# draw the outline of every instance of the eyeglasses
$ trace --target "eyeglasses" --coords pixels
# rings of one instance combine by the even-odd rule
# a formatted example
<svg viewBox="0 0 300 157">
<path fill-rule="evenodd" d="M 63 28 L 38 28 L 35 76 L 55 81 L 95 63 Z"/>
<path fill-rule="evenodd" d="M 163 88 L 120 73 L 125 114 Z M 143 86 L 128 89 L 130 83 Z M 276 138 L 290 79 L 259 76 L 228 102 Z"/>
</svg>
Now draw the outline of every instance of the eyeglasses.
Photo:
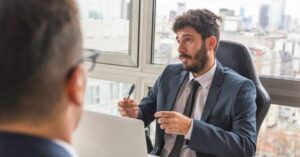
<svg viewBox="0 0 300 157">
<path fill-rule="evenodd" d="M 93 50 L 87 50 L 82 56 L 82 58 L 73 66 L 72 67 L 68 72 L 66 77 L 67 81 L 71 76 L 74 71 L 78 65 L 86 61 L 92 63 L 86 68 L 88 72 L 91 72 L 95 67 L 96 61 L 97 59 L 100 55 L 101 54 L 97 51 Z"/>
<path fill-rule="evenodd" d="M 97 51 L 92 49 L 84 49 L 86 50 L 85 53 L 84 53 L 80 63 L 85 62 L 83 61 L 91 62 L 90 66 L 88 68 L 87 66 L 87 71 L 90 72 L 95 68 L 95 66 L 97 59 L 100 55 L 101 54 Z"/>
</svg>

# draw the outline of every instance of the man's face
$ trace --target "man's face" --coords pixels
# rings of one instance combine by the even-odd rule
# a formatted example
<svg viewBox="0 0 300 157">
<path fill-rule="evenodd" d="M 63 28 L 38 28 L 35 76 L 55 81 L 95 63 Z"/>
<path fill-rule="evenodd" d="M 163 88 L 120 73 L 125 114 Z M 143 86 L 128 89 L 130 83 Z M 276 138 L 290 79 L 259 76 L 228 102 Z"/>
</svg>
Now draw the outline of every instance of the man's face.
<svg viewBox="0 0 300 157">
<path fill-rule="evenodd" d="M 200 72 L 200 71 L 204 70 L 205 66 L 207 65 L 208 59 L 208 53 L 205 45 L 205 41 L 202 40 L 202 36 L 196 32 L 193 28 L 189 27 L 186 27 L 176 32 L 176 38 L 178 42 L 179 45 L 178 50 L 179 54 L 179 58 L 181 61 L 183 65 L 183 67 L 186 71 L 190 71 L 194 73 Z"/>
</svg>

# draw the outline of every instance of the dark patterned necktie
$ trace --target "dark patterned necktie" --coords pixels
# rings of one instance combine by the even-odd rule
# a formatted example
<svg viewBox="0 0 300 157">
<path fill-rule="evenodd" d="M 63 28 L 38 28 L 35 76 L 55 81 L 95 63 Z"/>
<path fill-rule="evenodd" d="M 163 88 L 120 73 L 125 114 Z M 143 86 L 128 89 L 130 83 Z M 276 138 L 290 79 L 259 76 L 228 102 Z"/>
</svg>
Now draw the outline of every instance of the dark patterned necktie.
<svg viewBox="0 0 300 157">
<path fill-rule="evenodd" d="M 191 117 L 191 116 L 194 106 L 197 90 L 200 85 L 197 80 L 195 80 L 193 79 L 190 83 L 190 91 L 186 104 L 183 114 L 186 116 Z M 180 153 L 184 140 L 184 136 L 182 135 L 177 135 L 174 145 L 168 157 L 179 157 Z"/>
</svg>

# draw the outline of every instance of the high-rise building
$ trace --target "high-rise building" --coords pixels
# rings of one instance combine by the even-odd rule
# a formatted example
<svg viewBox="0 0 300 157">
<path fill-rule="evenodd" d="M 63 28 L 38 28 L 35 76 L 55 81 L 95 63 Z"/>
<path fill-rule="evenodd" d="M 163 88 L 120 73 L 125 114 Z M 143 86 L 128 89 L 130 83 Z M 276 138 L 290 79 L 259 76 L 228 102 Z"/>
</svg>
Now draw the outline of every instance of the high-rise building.
<svg viewBox="0 0 300 157">
<path fill-rule="evenodd" d="M 119 7 L 121 7 L 120 11 L 121 9 L 120 15 L 121 19 L 129 20 L 130 18 L 130 0 L 129 2 L 126 0 L 122 0 L 121 2 L 121 6 Z"/>
<path fill-rule="evenodd" d="M 223 17 L 228 16 L 235 16 L 235 11 L 230 9 L 224 8 L 220 8 L 219 11 L 219 16 Z"/>
<path fill-rule="evenodd" d="M 239 16 L 235 16 L 235 14 L 234 10 L 232 10 L 225 8 L 221 8 L 219 11 L 219 15 L 222 19 L 222 23 L 221 30 L 224 31 L 229 32 L 233 32 L 238 31 L 240 24 L 240 18 Z"/>
<path fill-rule="evenodd" d="M 182 14 L 187 10 L 186 5 L 186 3 L 182 2 L 178 2 L 177 5 L 177 15 L 181 15 Z"/>
<path fill-rule="evenodd" d="M 285 2 L 286 4 L 285 0 L 272 0 L 269 6 L 270 7 L 269 10 L 269 24 L 270 28 L 277 29 L 282 29 L 283 25 L 284 14 L 285 8 Z"/>
<path fill-rule="evenodd" d="M 284 30 L 290 30 L 292 27 L 292 17 L 289 15 L 284 15 L 283 24 L 283 26 L 282 26 Z"/>
<path fill-rule="evenodd" d="M 169 12 L 169 22 L 173 23 L 175 21 L 176 15 L 176 11 L 172 10 L 171 10 Z"/>
<path fill-rule="evenodd" d="M 269 14 L 268 16 L 269 9 L 269 5 L 262 5 L 260 9 L 259 18 L 259 25 L 263 28 L 265 29 L 267 27 L 269 23 Z"/>
<path fill-rule="evenodd" d="M 245 8 L 240 8 L 240 15 L 241 19 L 244 19 L 245 17 Z"/>
</svg>

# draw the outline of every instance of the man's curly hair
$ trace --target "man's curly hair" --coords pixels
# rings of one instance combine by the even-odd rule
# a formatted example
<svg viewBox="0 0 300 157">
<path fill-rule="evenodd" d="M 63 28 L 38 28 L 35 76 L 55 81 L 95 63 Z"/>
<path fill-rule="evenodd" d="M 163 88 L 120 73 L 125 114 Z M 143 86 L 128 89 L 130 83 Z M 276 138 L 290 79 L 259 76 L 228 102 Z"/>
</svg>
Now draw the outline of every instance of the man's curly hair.
<svg viewBox="0 0 300 157">
<path fill-rule="evenodd" d="M 221 21 L 221 18 L 209 10 L 205 9 L 191 9 L 176 18 L 172 28 L 175 33 L 182 29 L 186 27 L 191 27 L 195 29 L 195 31 L 201 35 L 203 40 L 208 37 L 213 36 L 217 37 L 217 43 L 219 42 L 220 34 L 220 30 L 219 25 Z M 216 46 L 215 50 L 218 47 Z"/>
</svg>

